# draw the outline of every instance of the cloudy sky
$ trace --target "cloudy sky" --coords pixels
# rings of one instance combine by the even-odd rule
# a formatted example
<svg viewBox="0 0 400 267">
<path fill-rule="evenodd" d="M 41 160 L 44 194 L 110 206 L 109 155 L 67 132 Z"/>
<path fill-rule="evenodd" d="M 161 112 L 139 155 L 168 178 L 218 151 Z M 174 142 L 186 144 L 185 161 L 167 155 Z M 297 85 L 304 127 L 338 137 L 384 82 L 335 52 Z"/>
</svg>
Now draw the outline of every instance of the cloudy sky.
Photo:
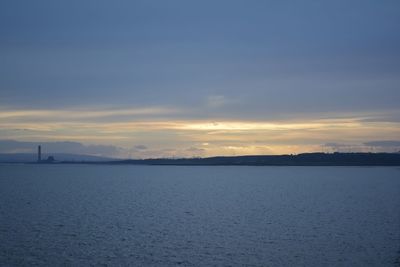
<svg viewBox="0 0 400 267">
<path fill-rule="evenodd" d="M 398 0 L 275 1 L 241 0 L 164 1 L 149 0 L 135 1 L 71 0 L 67 1 L 47 0 L 2 0 L 0 6 L 0 151 L 9 153 L 33 150 L 37 142 L 63 151 L 120 157 L 163 157 L 295 153 L 317 151 L 400 151 L 400 4 Z"/>
</svg>

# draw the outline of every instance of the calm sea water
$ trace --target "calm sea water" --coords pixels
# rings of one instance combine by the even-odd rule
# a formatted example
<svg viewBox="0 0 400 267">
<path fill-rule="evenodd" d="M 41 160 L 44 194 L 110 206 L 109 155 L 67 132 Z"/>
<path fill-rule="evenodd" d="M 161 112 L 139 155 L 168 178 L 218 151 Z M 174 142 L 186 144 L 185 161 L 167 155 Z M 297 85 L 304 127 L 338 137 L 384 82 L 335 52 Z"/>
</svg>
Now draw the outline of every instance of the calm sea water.
<svg viewBox="0 0 400 267">
<path fill-rule="evenodd" d="M 165 166 L 100 166 L 78 165 L 0 165 L 0 266 L 13 266 L 105 265 L 114 266 L 348 266 L 396 266 L 400 264 L 400 168 L 336 167 L 199 167 Z"/>
</svg>

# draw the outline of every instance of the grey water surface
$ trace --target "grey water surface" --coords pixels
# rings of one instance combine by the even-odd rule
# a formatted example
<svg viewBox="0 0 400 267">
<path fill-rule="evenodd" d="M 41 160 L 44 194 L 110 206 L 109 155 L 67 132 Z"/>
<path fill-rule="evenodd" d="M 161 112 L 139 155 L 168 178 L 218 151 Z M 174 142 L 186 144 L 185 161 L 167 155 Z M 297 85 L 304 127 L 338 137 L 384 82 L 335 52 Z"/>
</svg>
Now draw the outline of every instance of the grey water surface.
<svg viewBox="0 0 400 267">
<path fill-rule="evenodd" d="M 90 265 L 119 266 L 370 266 L 400 266 L 400 167 L 278 167 L 138 166 L 76 165 L 5 165 L 0 165 L 0 266 L 86 266 Z"/>
</svg>

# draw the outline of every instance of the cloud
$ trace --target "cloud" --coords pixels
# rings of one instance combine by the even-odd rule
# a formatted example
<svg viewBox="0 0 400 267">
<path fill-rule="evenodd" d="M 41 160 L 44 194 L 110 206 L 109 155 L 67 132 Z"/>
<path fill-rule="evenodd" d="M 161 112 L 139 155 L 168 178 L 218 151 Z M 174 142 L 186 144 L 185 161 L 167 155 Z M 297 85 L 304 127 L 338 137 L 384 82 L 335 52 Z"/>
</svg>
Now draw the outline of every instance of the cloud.
<svg viewBox="0 0 400 267">
<path fill-rule="evenodd" d="M 326 143 L 322 146 L 323 150 L 324 148 L 328 148 L 328 152 L 371 152 L 370 148 L 369 148 L 362 144 L 356 144 L 352 143 L 348 144 L 341 143 L 329 142 L 330 143 Z"/>
<path fill-rule="evenodd" d="M 193 147 L 188 148 L 186 150 L 187 152 L 202 153 L 206 150 L 205 149 Z"/>
<path fill-rule="evenodd" d="M 209 108 L 213 108 L 218 109 L 216 108 L 221 108 L 226 105 L 232 103 L 232 100 L 227 99 L 225 96 L 221 95 L 212 95 L 214 96 L 209 96 L 207 99 L 207 105 Z"/>
<path fill-rule="evenodd" d="M 137 145 L 133 147 L 135 148 L 133 149 L 140 150 L 147 150 L 148 148 L 144 145 Z"/>
<path fill-rule="evenodd" d="M 394 140 L 388 140 L 386 141 L 374 141 L 366 142 L 363 144 L 367 146 L 380 147 L 400 147 L 400 141 Z"/>
<path fill-rule="evenodd" d="M 205 156 L 206 150 L 201 148 L 193 147 L 187 147 L 189 148 L 182 147 L 172 148 L 170 147 L 153 149 L 146 147 L 146 149 L 140 149 L 134 148 L 130 150 L 126 157 L 127 158 L 179 158 L 184 157 L 189 158 L 194 157 Z"/>
<path fill-rule="evenodd" d="M 388 144 L 385 149 L 381 146 L 366 144 L 371 140 L 396 140 L 400 133 L 399 123 L 391 122 L 372 122 L 362 121 L 366 114 L 346 114 L 334 114 L 321 118 L 316 117 L 267 120 L 247 119 L 228 119 L 211 116 L 205 119 L 198 118 L 194 119 L 181 118 L 181 113 L 174 113 L 173 109 L 168 117 L 158 117 L 162 110 L 150 109 L 145 111 L 116 109 L 80 109 L 82 113 L 88 112 L 87 116 L 76 111 L 60 110 L 49 110 L 36 113 L 30 110 L 14 112 L 3 108 L 0 112 L 0 138 L 4 140 L 9 139 L 33 143 L 29 147 L 17 145 L 7 150 L 15 152 L 34 151 L 38 143 L 50 142 L 46 149 L 56 152 L 63 151 L 74 153 L 132 158 L 155 157 L 205 156 L 241 154 L 270 154 L 293 153 L 316 151 L 394 151 Z M 204 151 L 196 150 L 189 148 L 199 148 L 204 143 L 209 144 Z M 147 114 L 151 117 L 134 117 L 136 113 Z M 99 145 L 89 145 L 85 142 L 95 143 Z M 62 142 L 68 140 L 74 142 Z"/>
<path fill-rule="evenodd" d="M 346 145 L 342 144 L 330 142 L 331 143 L 325 143 L 324 146 L 329 147 L 335 148 L 344 146 Z"/>
<path fill-rule="evenodd" d="M 400 147 L 400 141 L 396 141 L 393 140 L 389 141 L 372 141 L 354 144 L 354 143 L 349 144 L 339 143 L 332 142 L 324 144 L 322 147 L 326 147 L 336 152 L 395 152 L 399 151 Z"/>
<path fill-rule="evenodd" d="M 137 145 L 133 147 L 133 149 L 138 150 L 146 150 L 147 148 L 147 146 L 143 145 Z"/>
<path fill-rule="evenodd" d="M 122 120 L 130 119 L 137 117 L 143 118 L 162 117 L 173 114 L 177 114 L 180 112 L 177 108 L 155 107 L 129 108 L 112 108 L 97 107 L 93 108 L 81 108 L 59 109 L 0 109 L 0 119 L 10 121 L 37 121 L 41 122 L 52 121 L 92 121 L 96 120 L 101 121 L 114 121 L 115 119 Z"/>
</svg>

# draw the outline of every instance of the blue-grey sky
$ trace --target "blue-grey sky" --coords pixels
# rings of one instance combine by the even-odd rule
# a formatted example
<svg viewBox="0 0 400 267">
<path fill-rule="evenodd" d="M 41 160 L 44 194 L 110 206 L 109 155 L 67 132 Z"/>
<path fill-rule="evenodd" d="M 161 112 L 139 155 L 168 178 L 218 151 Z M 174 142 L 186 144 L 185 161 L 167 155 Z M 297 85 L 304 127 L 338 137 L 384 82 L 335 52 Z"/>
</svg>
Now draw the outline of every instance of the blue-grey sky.
<svg viewBox="0 0 400 267">
<path fill-rule="evenodd" d="M 77 141 L 85 143 L 113 144 L 130 149 L 140 144 L 156 151 L 162 149 L 177 149 L 183 151 L 209 150 L 210 154 L 231 154 L 232 149 L 240 153 L 269 153 L 290 152 L 291 148 L 274 150 L 274 146 L 300 146 L 292 151 L 319 149 L 326 143 L 348 143 L 360 145 L 369 142 L 398 139 L 400 115 L 400 3 L 396 0 L 298 1 L 237 1 L 233 0 L 205 1 L 101 1 L 40 1 L 2 0 L 0 6 L 0 114 L 1 123 L 0 139 L 17 139 L 23 141 Z M 293 138 L 263 139 L 259 135 L 270 136 L 271 128 L 251 126 L 251 133 L 235 132 L 236 126 L 257 123 L 294 124 L 320 124 L 322 119 L 325 127 L 346 119 L 346 123 L 355 123 L 339 132 L 307 134 L 297 127 Z M 211 152 L 212 138 L 205 138 L 214 133 L 200 125 L 207 123 L 230 122 L 223 130 L 227 138 L 220 137 Z M 146 132 L 133 122 L 160 124 L 174 122 L 175 127 L 151 128 Z M 112 127 L 115 135 L 99 139 L 99 127 L 103 129 Z M 197 125 L 204 131 L 192 133 L 181 125 Z M 247 151 L 248 147 L 257 147 L 258 142 L 266 149 Z M 82 134 L 82 124 L 89 128 Z M 177 151 L 175 155 L 188 155 Z"/>
</svg>

